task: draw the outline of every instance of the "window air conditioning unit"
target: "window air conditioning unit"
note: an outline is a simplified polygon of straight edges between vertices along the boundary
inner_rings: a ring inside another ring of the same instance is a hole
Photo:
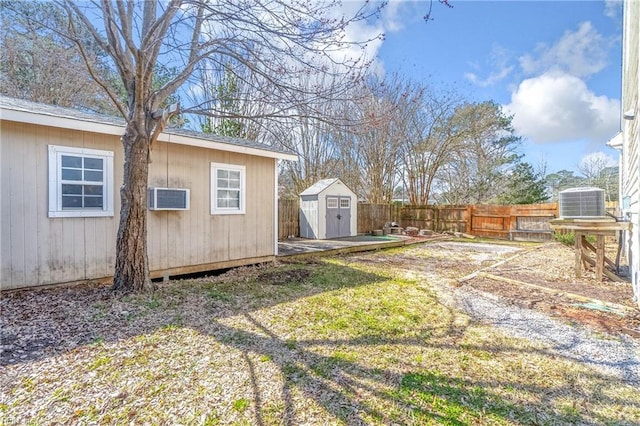
[[[148,206],[149,210],[189,210],[190,189],[174,188],[155,188],[148,188]]]
[[[605,195],[604,190],[592,187],[586,187],[582,188],[572,188],[559,192],[559,214],[561,219],[574,218],[601,218],[606,216],[605,203]]]

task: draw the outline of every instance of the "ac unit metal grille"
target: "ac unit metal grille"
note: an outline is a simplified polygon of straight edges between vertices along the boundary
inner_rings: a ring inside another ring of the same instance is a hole
[[[605,197],[604,190],[597,188],[572,188],[559,192],[559,212],[561,218],[598,218],[606,216],[605,203]]]
[[[148,195],[148,205],[150,210],[189,210],[189,189],[175,188],[149,188]]]

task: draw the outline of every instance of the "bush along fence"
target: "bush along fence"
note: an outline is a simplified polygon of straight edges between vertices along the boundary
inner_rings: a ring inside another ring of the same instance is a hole
[[[511,240],[538,241],[552,240],[553,234],[548,221],[559,216],[558,203],[552,203],[525,205],[444,205],[410,206],[370,204],[362,204],[358,205],[358,234],[369,234],[378,229],[382,229],[387,222],[397,222],[402,228],[413,227],[439,232],[459,232],[477,236]],[[279,200],[279,240],[292,236],[299,236],[299,225],[298,200]],[[607,210],[613,213],[617,203],[607,203]]]

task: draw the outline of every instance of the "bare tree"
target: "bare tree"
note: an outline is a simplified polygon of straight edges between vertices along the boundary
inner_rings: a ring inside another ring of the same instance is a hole
[[[392,75],[384,79],[372,77],[354,92],[354,101],[344,109],[346,120],[359,125],[346,128],[336,137],[341,147],[340,161],[347,177],[346,179],[361,197],[372,203],[391,203],[394,186],[396,182],[402,149],[402,143],[406,133],[406,113],[413,98],[412,87],[407,86],[403,80],[396,75]]]
[[[368,40],[349,42],[343,37],[345,29],[353,22],[371,19],[379,10],[364,6],[351,17],[336,15],[334,2],[290,2],[283,0],[216,1],[181,0],[132,2],[102,0],[80,3],[69,0],[57,0],[68,15],[67,27],[53,29],[75,43],[85,61],[92,78],[101,86],[126,121],[122,142],[124,149],[124,179],[120,193],[122,202],[116,247],[117,251],[113,290],[125,292],[151,289],[147,252],[146,192],[148,180],[148,162],[156,140],[173,116],[181,111],[162,109],[168,98],[180,91],[188,92],[190,85],[199,83],[201,74],[220,72],[230,60],[240,63],[255,77],[247,81],[255,91],[254,97],[272,108],[262,110],[263,117],[285,117],[296,113],[296,94],[306,91],[310,97],[320,100],[328,98],[320,87],[308,90],[296,84],[301,73],[319,74],[329,71],[328,64],[337,64],[344,79],[358,79],[358,73],[366,64],[358,53]],[[91,62],[85,34],[90,34],[91,42],[105,52],[122,85],[125,96],[116,93]],[[193,105],[183,106],[182,112],[227,117],[228,112],[205,99]],[[154,70],[159,66],[175,69],[176,73],[159,87],[153,82]],[[354,55],[344,54],[347,48],[356,48]]]
[[[409,203],[415,205],[427,205],[430,199],[433,184],[441,168],[454,160],[457,155],[462,138],[459,134],[462,130],[453,126],[452,119],[456,106],[460,104],[460,97],[454,93],[438,93],[426,87],[417,87],[412,91],[415,97],[412,101],[405,104],[403,114],[407,119],[406,134],[404,140],[402,160],[403,168],[403,184],[408,190]]]
[[[602,152],[594,152],[583,157],[578,164],[578,170],[584,177],[587,185],[597,187],[604,190],[608,201],[612,201],[617,200],[618,188],[618,170],[616,162],[609,156]]]
[[[303,75],[301,84],[308,90],[298,93],[296,114],[273,123],[270,129],[265,129],[266,134],[265,139],[297,153],[299,158],[298,162],[288,162],[283,165],[285,180],[290,183],[290,195],[296,195],[320,179],[332,177],[343,177],[340,162],[341,147],[337,135],[355,124],[341,114],[346,105],[351,105],[353,101],[349,95],[351,93],[348,87],[344,87],[344,81],[335,78],[332,73],[316,78]],[[315,87],[322,87],[323,92],[335,94],[327,101],[315,99],[307,94]]]
[[[604,169],[615,166],[616,164],[614,160],[609,156],[602,152],[595,152],[583,157],[578,164],[578,169],[583,176],[587,179],[588,184],[595,184]]]
[[[339,177],[353,189],[360,187],[360,175],[356,164],[347,165],[349,159],[342,156],[346,152],[344,145],[363,124],[362,117],[355,112],[362,103],[363,91],[358,89],[361,85],[358,79],[346,79],[339,69],[328,68],[328,72],[317,75],[305,73],[295,75],[297,87],[303,88],[285,102],[289,107],[286,115],[282,114],[266,119],[270,113],[281,107],[270,97],[252,89],[260,84],[261,76],[251,76],[244,64],[228,63],[222,76],[205,74],[203,84],[212,94],[209,108],[224,114],[213,117],[206,117],[202,127],[206,131],[233,136],[245,137],[285,148],[298,154],[299,161],[282,163],[281,181],[286,185],[281,195],[289,198],[294,197],[318,180],[330,177]],[[319,98],[318,93],[324,94]]]

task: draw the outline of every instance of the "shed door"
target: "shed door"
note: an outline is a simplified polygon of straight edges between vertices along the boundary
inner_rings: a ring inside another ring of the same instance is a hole
[[[351,217],[351,198],[343,196],[326,196],[326,238],[333,238],[349,236],[351,235],[350,227]]]

